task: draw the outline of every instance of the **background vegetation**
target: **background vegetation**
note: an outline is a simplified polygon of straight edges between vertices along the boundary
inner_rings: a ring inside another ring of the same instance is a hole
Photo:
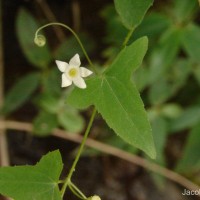
[[[85,127],[85,122],[90,114],[90,110],[78,110],[68,105],[65,101],[71,89],[61,90],[60,85],[60,74],[55,64],[55,59],[68,61],[78,51],[84,66],[88,65],[74,37],[59,28],[50,28],[45,33],[48,44],[42,48],[35,46],[33,42],[35,31],[39,26],[48,22],[57,20],[72,26],[78,33],[89,54],[100,70],[106,68],[113,60],[128,31],[122,24],[116,12],[112,1],[46,1],[9,1],[3,2],[3,44],[5,67],[4,79],[5,83],[5,97],[1,112],[2,117],[8,120],[31,122],[33,126],[33,135],[29,136],[17,131],[8,132],[8,142],[11,165],[33,163],[44,153],[52,149],[61,149],[65,157],[73,156],[77,146],[70,142],[59,140],[50,134],[57,128],[64,129],[69,136],[79,138]],[[157,153],[157,159],[151,161],[183,175],[196,184],[200,185],[200,91],[200,45],[199,6],[196,0],[173,0],[161,2],[155,1],[153,7],[149,10],[142,23],[135,31],[129,43],[144,35],[149,37],[149,49],[142,66],[134,74],[133,79],[140,91],[151,122]],[[80,166],[87,171],[88,178],[91,182],[84,183],[86,192],[90,189],[92,180],[96,180],[97,186],[92,187],[94,191],[102,194],[105,199],[133,199],[164,199],[178,199],[177,193],[183,192],[183,187],[171,185],[175,191],[168,195],[165,188],[168,180],[155,174],[148,173],[140,168],[126,163],[121,164],[119,160],[106,156],[99,151],[88,148],[84,153],[84,157]],[[125,143],[113,133],[99,117],[91,134],[91,138],[130,153],[138,155],[148,160],[141,152]],[[77,174],[79,181],[85,179],[85,175]],[[98,183],[98,179],[103,173],[104,177]],[[149,184],[153,184],[150,191],[148,190]],[[142,197],[134,193],[143,193]]]

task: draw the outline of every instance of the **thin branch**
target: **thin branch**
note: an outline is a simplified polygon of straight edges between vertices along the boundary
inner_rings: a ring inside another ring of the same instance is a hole
[[[54,22],[58,20],[56,18],[52,11],[48,5],[45,0],[36,0],[38,4],[39,4],[41,9],[44,13],[45,16],[49,22]],[[60,42],[61,42],[65,39],[65,35],[62,29],[58,26],[54,26],[52,27],[56,35]]]
[[[35,35],[35,39],[33,40],[35,40],[40,36],[39,33],[41,30],[50,26],[60,26],[66,29],[72,33],[70,34],[73,34],[77,41],[85,56],[90,66],[96,75],[99,75],[99,72],[98,71],[92,62],[84,46],[77,33],[71,28],[69,26],[62,23],[56,22],[51,22],[53,23],[49,23],[42,26],[36,30]]]
[[[0,0],[0,108],[3,104],[4,94],[4,68],[3,51],[3,30],[2,21],[3,23],[2,17],[3,11],[2,4],[2,0]],[[7,144],[7,140],[5,130],[0,130],[0,165],[4,166],[8,166],[9,164],[9,158]],[[0,120],[3,120],[3,117],[0,117]]]
[[[96,108],[94,108],[88,124],[83,137],[81,144],[77,153],[74,161],[71,168],[70,169],[69,173],[66,178],[64,183],[61,189],[61,193],[62,197],[64,196],[66,188],[67,188],[69,181],[70,181],[73,174],[75,170],[75,169],[80,157],[86,142],[92,126],[97,110],[96,112]]]
[[[136,155],[131,154],[122,150],[103,143],[90,138],[88,138],[86,142],[87,146],[98,150],[104,153],[115,156],[122,159],[140,166],[146,169],[150,170],[167,178],[190,190],[198,190],[199,186],[179,174],[152,162],[149,161]],[[11,121],[0,121],[0,129],[11,129],[23,131],[32,132],[32,124],[23,122]],[[80,144],[83,138],[81,135],[75,134],[65,133],[67,132],[59,129],[55,129],[53,132],[53,135],[60,138],[72,141]]]

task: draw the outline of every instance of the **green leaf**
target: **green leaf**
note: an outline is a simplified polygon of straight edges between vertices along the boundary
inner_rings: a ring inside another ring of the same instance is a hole
[[[164,103],[172,94],[171,85],[168,83],[167,78],[168,77],[163,77],[162,79],[157,81],[151,85],[149,92],[149,99],[151,104],[154,105],[158,105]]]
[[[141,91],[146,87],[148,83],[149,69],[145,66],[141,66],[141,67],[137,69],[133,76],[133,79],[135,83],[138,90]]]
[[[188,172],[188,169],[190,169],[190,171],[195,170],[199,170],[200,164],[200,128],[200,124],[198,124],[192,129],[187,140],[187,142],[183,152],[182,158],[179,162],[176,169],[177,170],[181,172]]]
[[[174,132],[186,129],[187,128],[193,127],[195,125],[200,122],[200,106],[195,106],[191,107],[187,109],[185,109],[185,110],[182,114],[181,116],[176,119],[174,119],[171,123],[171,131]]]
[[[165,74],[152,84],[149,91],[149,97],[151,104],[160,104],[166,101],[174,95],[177,94],[178,90],[186,84],[186,80],[188,77],[191,71],[191,64],[190,60],[180,59],[182,60],[177,60],[177,61],[173,63],[173,67],[167,70]]]
[[[74,133],[78,133],[83,129],[84,125],[84,121],[80,114],[79,114],[77,110],[72,107],[68,106],[65,105],[65,109],[64,107],[58,114],[58,121],[60,125],[64,127],[67,131]]]
[[[6,115],[14,111],[18,108],[29,99],[29,98],[35,90],[37,87],[39,83],[40,77],[38,73],[32,73],[25,76],[14,85],[6,95],[3,107],[2,106],[1,113],[2,113],[5,115]]]
[[[156,160],[155,161],[160,164],[164,164],[165,163],[164,154],[164,150],[166,142],[168,129],[166,120],[165,119],[161,117],[157,117],[152,121],[152,125],[153,135],[155,142],[155,146],[157,154]]]
[[[196,65],[194,65],[193,68],[193,74],[196,80],[197,80],[200,86],[200,64]]]
[[[116,10],[120,16],[123,23],[126,28],[131,29],[139,25],[141,22],[145,14],[149,8],[153,3],[153,0],[142,0],[144,1],[138,0],[114,0]]]
[[[42,158],[39,163],[34,166],[26,166],[4,167],[0,168],[0,193],[4,195],[12,198],[16,200],[55,200],[62,200],[58,185],[59,177],[61,173],[63,166],[61,156],[58,150],[53,152],[51,152],[43,157]]]
[[[23,51],[23,52],[30,63],[37,67],[43,68],[47,67],[47,66],[51,60],[51,56],[50,51],[47,44],[46,45],[42,47],[38,47],[34,42],[35,33],[39,26],[35,19],[33,18],[29,12],[24,9],[21,9],[18,14],[17,21],[17,33],[20,44]]]
[[[191,24],[187,26],[184,28],[183,34],[183,38],[182,41],[183,47],[187,54],[195,61],[199,63],[200,53],[200,44],[199,46],[200,40],[200,28],[197,26],[193,24]]]
[[[41,108],[50,113],[54,113],[54,114],[58,112],[61,107],[62,103],[62,101],[58,98],[54,96],[50,93],[43,93],[37,97],[36,102]]]
[[[162,166],[165,166],[166,162],[165,157],[165,147],[167,139],[168,126],[167,122],[164,118],[160,116],[156,116],[151,123],[152,125],[153,135],[155,142],[155,146],[157,154],[157,156],[154,162],[155,162]],[[159,189],[162,189],[166,186],[164,177],[159,175],[155,173],[150,173],[155,183]]]
[[[198,1],[196,0],[176,0],[172,3],[174,3],[173,10],[174,8],[173,16],[173,20],[177,21],[179,23],[184,23],[186,20],[186,22],[192,20],[192,18],[196,13],[197,10],[198,12]]]
[[[61,83],[60,72],[57,68],[55,62],[54,64],[54,68],[52,68],[52,69],[47,72],[49,73],[45,73],[43,79],[43,83],[44,91],[54,96],[56,96],[60,97],[62,91],[61,87]]]
[[[187,79],[189,76],[190,75],[193,63],[188,59],[177,59],[175,63],[173,65],[172,69],[170,69],[168,73],[171,75],[168,75],[169,82],[171,77],[172,87],[175,92],[177,92],[176,90],[181,88],[183,85],[187,84]]]
[[[161,35],[166,29],[170,27],[171,23],[170,19],[166,16],[162,14],[154,12],[152,12],[147,15],[146,15],[144,19],[140,25],[135,31],[134,33],[134,37],[137,38],[144,36],[152,37],[157,37]]]
[[[55,114],[53,114],[43,111],[41,111],[38,116],[34,119],[33,124],[33,132],[39,136],[45,136],[50,135],[54,128],[55,129],[58,125],[58,123],[57,118]]]
[[[120,18],[117,14],[113,5],[108,5],[101,13],[101,14],[105,21],[106,25],[106,31],[105,42],[109,44],[111,43],[116,45],[120,47],[122,43],[128,32],[128,31],[122,24],[120,20]],[[111,48],[115,47],[112,44]],[[118,53],[120,51],[116,52]],[[118,48],[116,49],[118,50]]]
[[[150,67],[149,80],[151,84],[160,78],[162,78],[164,74],[169,68],[173,62],[178,53],[180,48],[181,34],[182,34],[181,30],[172,28],[172,29],[167,30],[163,35],[159,44],[152,54],[151,53],[150,62]]]
[[[84,91],[78,88],[75,88],[72,93],[68,100],[71,104],[80,107],[86,107],[90,105],[95,105],[95,106],[110,127],[124,140],[128,143],[146,152],[150,156],[154,158],[156,153],[154,147],[151,129],[144,107],[143,103],[137,90],[133,83],[130,81],[132,72],[140,65],[145,54],[147,49],[147,45],[148,41],[146,37],[143,37],[121,51],[116,59],[110,67],[100,76],[90,78],[86,81],[87,87]]]

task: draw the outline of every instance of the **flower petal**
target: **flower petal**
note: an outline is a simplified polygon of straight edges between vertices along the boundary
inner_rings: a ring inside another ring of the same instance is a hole
[[[61,72],[65,72],[66,68],[68,67],[68,63],[61,61],[57,60],[55,61],[56,63],[58,68]]]
[[[74,57],[73,56],[69,62],[69,65],[75,67],[79,67],[81,65],[80,58],[78,54],[75,54]]]
[[[62,75],[62,83],[61,87],[66,87],[72,84],[72,80],[68,79],[64,73]]]
[[[88,68],[80,67],[80,73],[81,77],[86,77],[92,74],[93,72],[87,69]]]
[[[74,79],[73,78],[73,83],[78,87],[82,89],[85,89],[86,88],[86,84],[83,78],[82,77],[78,77]]]

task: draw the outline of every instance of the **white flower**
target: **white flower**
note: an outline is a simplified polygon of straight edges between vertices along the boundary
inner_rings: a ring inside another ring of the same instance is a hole
[[[80,59],[78,54],[75,54],[71,59],[69,62],[69,64],[65,62],[57,60],[56,59],[56,63],[58,67],[58,68],[62,73],[63,71],[62,78],[62,83],[61,87],[66,87],[71,85],[72,83],[72,82],[78,87],[83,89],[86,88],[86,84],[83,78],[84,77],[86,77],[92,74],[93,72],[83,67],[80,67],[81,64]]]

